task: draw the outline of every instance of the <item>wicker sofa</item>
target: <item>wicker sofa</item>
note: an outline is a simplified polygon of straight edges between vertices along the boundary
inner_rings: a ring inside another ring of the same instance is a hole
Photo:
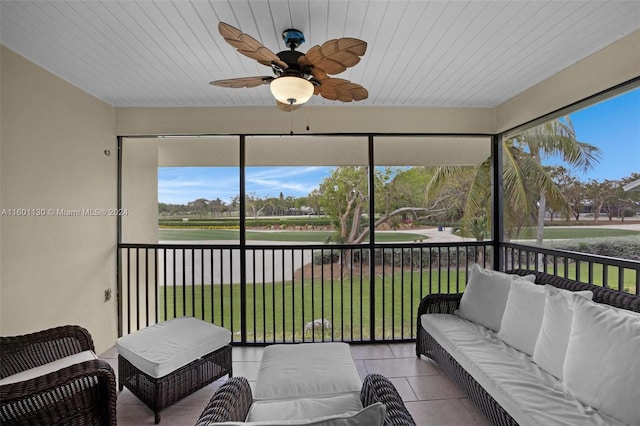
[[[462,294],[434,294],[426,296],[421,302],[418,308],[416,353],[418,357],[424,355],[436,361],[445,373],[466,393],[468,397],[493,425],[516,425],[530,422],[516,421],[508,409],[502,406],[494,398],[478,381],[482,375],[474,373],[478,380],[458,362],[459,354],[455,355],[449,352],[429,333],[425,329],[421,320],[423,315],[436,314],[452,314],[459,309]],[[620,292],[544,273],[525,270],[512,270],[507,272],[518,276],[535,275],[535,284],[552,286],[556,288],[565,289],[573,292],[580,291],[593,291],[593,301],[599,304],[603,304],[629,311],[640,312],[640,296]],[[585,407],[584,413],[593,413],[593,408]],[[556,420],[552,418],[543,424],[556,424]],[[574,421],[561,424],[578,424]],[[614,359],[605,361],[615,363]],[[514,395],[516,399],[523,395]],[[631,374],[639,374],[631,370]],[[575,299],[579,297],[569,295]],[[521,358],[528,358],[522,354]],[[527,362],[531,363],[531,357]]]
[[[196,426],[205,426],[225,422],[242,422],[246,419],[253,402],[252,391],[245,377],[233,377],[220,387],[212,397],[197,421]],[[360,396],[363,408],[376,403],[384,404],[386,411],[384,426],[415,426],[415,422],[409,413],[396,389],[388,379],[378,374],[370,374],[364,380]]]
[[[64,359],[74,359],[88,353],[95,357],[92,337],[86,329],[73,325],[67,325],[25,335],[8,337],[0,337],[0,378],[5,384],[0,385],[0,425],[116,425],[116,383],[114,371],[106,361],[98,359],[91,359],[79,362],[67,363]],[[59,369],[47,368],[53,365],[59,367],[60,363],[69,365]],[[25,375],[31,377],[24,380],[12,380]],[[44,370],[49,371],[42,375],[38,374]]]

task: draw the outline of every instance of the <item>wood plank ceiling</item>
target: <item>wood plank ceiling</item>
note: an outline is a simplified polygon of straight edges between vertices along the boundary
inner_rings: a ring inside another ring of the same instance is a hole
[[[357,105],[394,106],[493,107],[623,37],[640,29],[640,1],[477,1],[377,0],[265,0],[53,1],[4,1],[0,2],[0,43],[76,86],[117,107],[144,106],[220,106],[273,105],[274,101],[267,86],[245,89],[229,89],[209,86],[211,80],[271,74],[269,69],[236,52],[217,32],[217,23],[224,21],[251,35],[275,52],[285,49],[281,36],[283,30],[293,27],[305,33],[306,41],[299,50],[305,52],[312,46],[333,38],[356,37],[369,42],[362,62],[338,76],[361,84],[369,90],[369,97]],[[315,96],[310,105],[345,105]]]

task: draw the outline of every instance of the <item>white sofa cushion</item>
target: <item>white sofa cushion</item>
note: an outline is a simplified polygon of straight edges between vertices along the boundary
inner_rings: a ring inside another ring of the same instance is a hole
[[[0,380],[0,385],[4,385],[23,381],[42,376],[59,370],[66,367],[86,361],[93,360],[98,358],[93,351],[88,350],[59,359],[55,361],[8,376]]]
[[[559,379],[563,379],[563,366],[570,335],[573,315],[573,303],[572,294],[577,294],[589,300],[593,298],[593,292],[587,291],[572,292],[567,290],[557,288],[551,285],[544,285],[545,297],[544,312],[540,329],[533,352],[533,361],[547,371]]]
[[[578,296],[573,296],[574,308],[571,332],[564,364],[564,382],[568,390],[581,401],[629,425],[640,425],[640,314],[592,302]]]
[[[191,317],[180,317],[152,325],[116,340],[118,353],[143,372],[154,378],[160,378],[197,359],[229,344],[231,340],[231,335],[230,331],[202,320]]]
[[[498,331],[500,327],[502,318],[506,304],[512,281],[515,279],[525,279],[533,282],[535,279],[535,275],[529,275],[525,277],[521,277],[517,275],[485,269],[477,264],[472,264],[469,269],[469,278],[460,302],[459,309],[455,311],[455,314],[465,319],[482,325],[494,331]]]
[[[443,314],[426,314],[421,316],[421,325],[516,421],[521,426],[538,425],[593,426],[624,426],[621,422],[581,403],[577,398],[566,392],[561,382],[534,363],[530,357],[498,339],[495,333],[482,326],[453,315]]]
[[[349,412],[357,412],[363,409],[359,395],[351,393],[332,396],[304,398],[295,398],[279,400],[269,400],[255,401],[252,405],[245,421],[295,420],[303,420],[326,416],[343,414]]]
[[[544,312],[545,300],[545,290],[543,286],[535,284],[525,280],[513,280],[511,286],[498,334],[498,337],[511,346],[531,356],[534,350]]]
[[[331,416],[302,420],[282,420],[249,422],[234,422],[210,423],[209,426],[254,426],[295,425],[318,426],[382,426],[384,422],[386,410],[384,405],[379,402],[371,405],[357,412],[352,412]]]
[[[352,357],[349,345],[341,342],[325,343],[277,344],[266,347],[263,354],[256,381],[253,397],[257,400],[268,400],[298,397],[327,396],[337,395],[343,393],[355,393],[359,395],[362,386],[362,382]]]

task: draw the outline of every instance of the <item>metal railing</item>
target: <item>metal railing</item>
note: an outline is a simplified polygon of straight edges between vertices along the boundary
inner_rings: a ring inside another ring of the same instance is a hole
[[[120,297],[122,334],[126,334],[159,321],[186,315],[198,317],[231,330],[234,342],[249,343],[340,341],[358,342],[411,340],[415,338],[415,315],[420,299],[430,293],[456,293],[464,290],[469,264],[490,258],[491,242],[467,242],[440,244],[376,244],[373,251],[369,245],[261,245],[257,246],[186,244],[120,244]]]
[[[628,260],[590,254],[511,243],[502,243],[501,251],[503,269],[526,269],[535,270],[624,292],[635,294],[640,294],[640,261]]]
[[[386,244],[364,245],[274,245],[134,244],[120,244],[120,316],[122,335],[157,322],[181,316],[194,316],[230,329],[234,344],[265,344],[279,342],[307,342],[330,341],[366,342],[407,341],[415,339],[416,310],[421,299],[430,293],[458,293],[464,291],[469,266],[474,262],[490,268],[494,247],[491,242]],[[499,246],[501,269],[532,269],[637,294],[640,287],[640,262],[508,243]]]

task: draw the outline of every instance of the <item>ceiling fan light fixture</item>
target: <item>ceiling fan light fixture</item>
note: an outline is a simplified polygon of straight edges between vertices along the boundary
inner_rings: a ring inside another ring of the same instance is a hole
[[[304,78],[293,76],[283,76],[270,81],[270,88],[273,95],[279,102],[292,105],[304,104],[311,98],[314,92],[314,87],[312,83]]]

